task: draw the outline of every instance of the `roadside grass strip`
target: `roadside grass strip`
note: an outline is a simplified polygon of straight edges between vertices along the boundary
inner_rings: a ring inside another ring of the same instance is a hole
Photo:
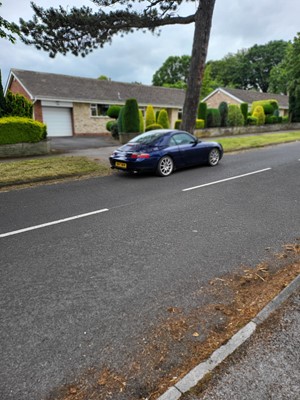
[[[35,159],[7,162],[0,162],[0,187],[15,184],[22,184],[30,182],[35,182],[53,179],[57,179],[75,176],[79,176],[91,174],[103,175],[107,175],[110,170],[110,168],[83,157],[49,157],[41,159]]]
[[[285,132],[283,133],[275,133],[256,135],[243,136],[222,138],[223,137],[219,137],[215,138],[216,141],[222,144],[225,152],[237,151],[242,150],[254,148],[263,147],[269,145],[285,143],[291,142],[295,141],[300,140],[300,132]]]

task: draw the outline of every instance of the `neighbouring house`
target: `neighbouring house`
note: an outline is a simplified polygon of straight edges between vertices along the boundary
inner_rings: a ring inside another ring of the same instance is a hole
[[[47,125],[48,136],[96,135],[107,134],[106,123],[111,119],[105,115],[109,105],[124,105],[127,99],[132,98],[136,99],[141,110],[145,110],[148,104],[152,104],[156,111],[163,108],[167,110],[171,126],[174,127],[175,122],[178,118],[183,106],[185,95],[185,90],[125,83],[63,75],[16,69],[11,69],[5,89],[5,95],[8,90],[23,95],[33,102],[34,119],[43,122]]]
[[[221,102],[225,102],[228,104],[235,104],[239,105],[244,102],[249,104],[249,110],[250,110],[252,102],[256,101],[273,99],[278,101],[280,115],[284,116],[288,115],[289,103],[289,97],[285,95],[276,94],[259,92],[251,90],[247,90],[228,88],[220,88],[222,87],[216,89],[202,100],[202,101],[207,103],[208,107],[213,108],[217,108]]]

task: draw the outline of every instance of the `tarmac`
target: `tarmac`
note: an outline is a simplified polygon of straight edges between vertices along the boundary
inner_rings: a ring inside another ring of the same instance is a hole
[[[206,361],[199,364],[156,400],[222,400],[254,400],[285,399],[296,400],[300,399],[300,274],[292,283],[278,294],[264,309],[225,344],[215,351]],[[79,137],[51,138],[51,154],[78,155],[108,162],[108,156],[121,145],[111,137]]]
[[[254,400],[285,399],[296,400],[300,399],[300,278],[300,274],[290,285],[283,290],[254,318],[227,342],[213,353],[208,360],[199,364],[178,382],[156,400],[236,400]],[[108,137],[75,137],[71,138],[51,138],[51,147],[54,152],[60,152],[66,155],[81,155],[108,162],[109,155],[121,145],[113,139]],[[210,384],[206,385],[208,375],[210,379]],[[272,326],[272,321],[279,315],[277,319]]]

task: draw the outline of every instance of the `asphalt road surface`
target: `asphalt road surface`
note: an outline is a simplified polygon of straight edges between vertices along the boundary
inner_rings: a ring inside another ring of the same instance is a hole
[[[233,270],[242,264],[254,265],[266,257],[266,247],[278,252],[283,244],[293,242],[300,233],[300,142],[258,150],[226,155],[218,167],[201,167],[177,172],[167,178],[129,175],[117,173],[112,176],[0,193],[0,222],[1,279],[0,296],[1,324],[0,399],[41,400],[64,384],[70,382],[90,367],[117,367],[125,364],[129,353],[134,350],[138,339],[159,321],[164,320],[167,307],[184,307],[200,306],[202,300],[192,294],[213,278]]]

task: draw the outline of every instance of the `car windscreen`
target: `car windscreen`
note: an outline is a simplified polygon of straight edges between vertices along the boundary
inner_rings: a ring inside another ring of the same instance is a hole
[[[144,145],[146,145],[151,144],[164,135],[165,135],[166,131],[162,132],[157,130],[152,130],[154,131],[147,132],[137,136],[130,141],[130,143],[138,143]]]

